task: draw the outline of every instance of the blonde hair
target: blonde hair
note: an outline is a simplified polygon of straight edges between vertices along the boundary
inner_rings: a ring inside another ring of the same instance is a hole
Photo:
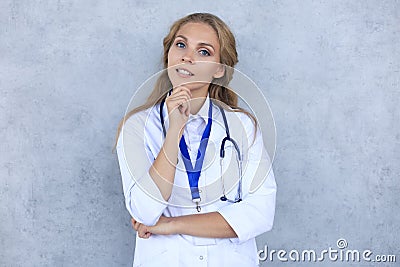
[[[220,44],[220,63],[231,68],[226,68],[223,77],[214,79],[210,84],[208,91],[211,99],[215,99],[224,109],[235,112],[243,112],[252,119],[256,132],[257,128],[257,120],[252,114],[238,106],[238,97],[236,93],[227,87],[232,78],[234,69],[233,68],[238,61],[235,38],[228,26],[218,17],[209,13],[193,13],[181,18],[172,25],[168,34],[163,40],[163,65],[165,69],[168,67],[168,52],[173,43],[177,33],[182,26],[188,23],[203,23],[212,27],[216,33]],[[144,104],[137,107],[127,113],[119,123],[116,135],[116,139],[114,145],[113,152],[116,146],[120,132],[125,122],[129,117],[138,112],[149,108],[160,103],[170,88],[172,88],[172,84],[166,71],[163,71],[157,81],[153,90]]]

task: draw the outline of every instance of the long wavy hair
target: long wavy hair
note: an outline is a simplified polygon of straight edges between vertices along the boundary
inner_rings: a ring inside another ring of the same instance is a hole
[[[219,78],[214,78],[210,84],[208,89],[210,98],[217,101],[225,110],[236,112],[241,112],[247,114],[252,120],[256,131],[257,129],[257,120],[251,113],[238,106],[238,96],[234,91],[228,88],[228,84],[232,79],[234,68],[238,61],[238,57],[236,49],[236,41],[234,35],[226,24],[218,17],[209,13],[194,13],[186,16],[173,23],[168,34],[163,40],[163,65],[165,70],[168,66],[168,52],[173,43],[177,33],[182,26],[188,23],[203,23],[212,27],[216,33],[220,44],[220,64],[229,66],[231,68],[226,68],[223,77]],[[137,107],[130,111],[123,117],[119,123],[113,148],[114,152],[118,139],[119,135],[124,123],[129,117],[138,112],[149,108],[160,103],[166,94],[172,86],[167,71],[163,71],[157,81],[153,90],[144,104]]]

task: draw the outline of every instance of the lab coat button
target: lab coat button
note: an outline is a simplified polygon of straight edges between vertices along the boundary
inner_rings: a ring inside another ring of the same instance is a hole
[[[202,260],[203,260],[203,256],[200,256],[199,259]]]

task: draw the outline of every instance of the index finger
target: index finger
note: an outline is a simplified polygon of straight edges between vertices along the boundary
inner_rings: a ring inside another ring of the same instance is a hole
[[[192,95],[192,94],[189,88],[188,88],[184,86],[179,86],[174,88],[173,89],[171,96],[172,95],[178,93],[182,91],[186,91],[191,97]]]

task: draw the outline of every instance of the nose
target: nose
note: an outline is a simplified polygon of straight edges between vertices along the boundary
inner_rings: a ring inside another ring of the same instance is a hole
[[[184,62],[192,64],[194,62],[193,55],[193,51],[190,51],[189,48],[186,52],[186,53],[183,54],[182,58],[182,62]]]

